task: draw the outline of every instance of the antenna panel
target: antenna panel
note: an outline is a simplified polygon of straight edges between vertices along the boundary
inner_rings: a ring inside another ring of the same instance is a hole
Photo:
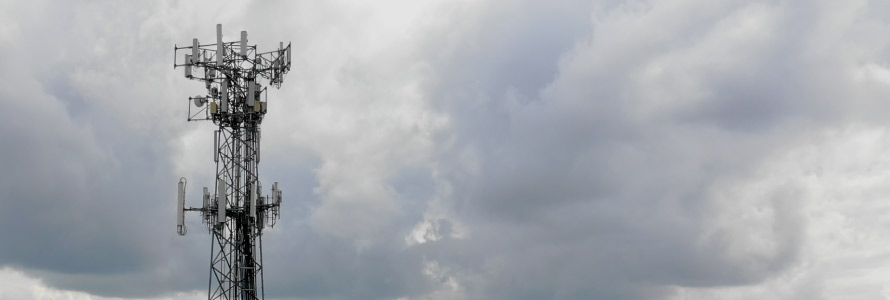
[[[227,206],[226,187],[226,182],[220,179],[217,184],[217,208],[218,212],[217,217],[217,221],[220,223],[226,223],[226,210]]]
[[[186,78],[192,78],[192,70],[191,55],[187,54],[184,55],[185,64],[186,64],[184,68],[184,74]]]
[[[281,201],[281,192],[278,187],[278,182],[274,182],[273,185],[272,190],[273,196],[273,200],[276,205],[280,205]]]
[[[218,150],[219,146],[219,140],[220,132],[221,131],[218,130],[214,131],[214,162],[217,162],[218,164],[219,158],[219,154]]]
[[[242,57],[246,57],[247,53],[247,32],[245,31],[241,31],[241,36],[240,45],[241,45],[240,49],[240,53]]]
[[[256,85],[254,81],[248,79],[247,84],[248,88],[247,97],[247,105],[251,107],[253,107],[256,96]]]
[[[224,49],[222,38],[222,29],[221,24],[217,24],[217,45],[216,60],[217,66],[222,66],[223,64],[223,58],[225,54]]]
[[[198,62],[199,60],[199,46],[198,39],[196,38],[193,39],[192,52],[192,57],[195,62]]]
[[[210,204],[210,195],[209,190],[207,187],[203,187],[203,199],[202,208],[209,208]]]
[[[187,182],[185,178],[181,178],[178,184],[177,214],[177,233],[181,235],[185,235],[184,214],[185,190],[186,186],[186,182]]]

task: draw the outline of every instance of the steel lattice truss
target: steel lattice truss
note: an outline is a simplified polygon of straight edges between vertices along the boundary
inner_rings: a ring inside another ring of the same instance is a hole
[[[263,299],[262,232],[265,225],[273,226],[279,217],[281,196],[277,181],[272,187],[272,195],[264,197],[258,176],[260,156],[260,125],[267,110],[266,89],[259,84],[258,79],[266,79],[271,86],[279,87],[290,68],[290,46],[281,44],[278,50],[258,54],[255,45],[247,45],[247,32],[241,31],[241,41],[223,43],[221,25],[217,25],[217,43],[201,45],[195,38],[191,46],[174,47],[174,67],[183,67],[187,78],[204,82],[208,94],[190,97],[187,119],[191,121],[209,120],[219,127],[214,132],[216,180],[213,192],[205,187],[202,207],[186,207],[184,203],[186,182],[184,178],[180,180],[177,216],[177,233],[185,235],[184,211],[196,211],[201,213],[203,222],[211,234],[211,260],[208,299]],[[182,64],[176,60],[183,51]]]

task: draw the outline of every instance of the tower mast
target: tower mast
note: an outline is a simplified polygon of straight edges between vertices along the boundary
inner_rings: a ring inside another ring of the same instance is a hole
[[[291,47],[282,43],[277,50],[260,53],[255,45],[248,45],[246,31],[241,32],[240,41],[223,43],[221,23],[216,26],[216,43],[203,45],[195,38],[190,46],[180,47],[174,45],[174,68],[183,67],[186,78],[204,82],[208,94],[189,97],[187,121],[211,121],[218,127],[213,131],[216,169],[214,192],[204,186],[202,207],[185,207],[186,178],[180,178],[177,208],[177,231],[181,236],[186,234],[184,211],[198,211],[211,236],[211,251],[208,299],[237,299],[242,300],[263,299],[262,231],[265,225],[273,226],[280,215],[281,193],[277,182],[272,184],[271,195],[265,196],[259,181],[260,143],[261,136],[260,125],[267,111],[266,88],[260,85],[260,80],[268,81],[269,86],[280,87],[285,74],[289,71]],[[176,61],[182,52],[182,64]]]

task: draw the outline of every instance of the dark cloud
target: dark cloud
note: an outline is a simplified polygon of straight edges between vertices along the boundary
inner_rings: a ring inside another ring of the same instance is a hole
[[[509,52],[516,55],[535,53],[528,59],[559,62],[559,75],[532,83],[521,75],[485,73],[498,67],[484,58],[501,54],[498,46],[463,51],[436,67],[446,70],[434,98],[455,124],[453,149],[440,160],[438,172],[455,193],[451,203],[457,218],[473,231],[465,241],[439,241],[427,251],[442,253],[437,244],[453,244],[439,262],[457,268],[454,277],[464,279],[470,295],[504,299],[617,299],[666,298],[670,286],[710,287],[754,284],[780,273],[797,261],[803,233],[796,203],[806,196],[789,187],[775,186],[756,201],[770,214],[758,220],[769,225],[751,228],[749,221],[723,226],[732,199],[719,196],[727,189],[750,180],[759,164],[821,128],[862,113],[841,108],[834,96],[852,92],[843,80],[837,83],[821,82],[821,76],[833,69],[811,59],[796,57],[805,51],[787,38],[800,31],[785,29],[799,20],[818,24],[812,17],[826,12],[799,11],[796,3],[760,2],[740,5],[726,3],[709,5],[700,10],[677,11],[673,3],[659,3],[633,10],[624,5],[593,21],[593,33],[570,36],[577,44],[545,42],[548,38],[524,34],[530,45],[568,45],[572,48],[553,52],[548,59],[533,51]],[[507,35],[497,26],[478,26],[478,37]],[[538,95],[518,93],[510,85],[537,86]],[[823,42],[823,32],[807,32],[803,39]],[[810,89],[815,83],[828,84],[817,87],[831,94],[814,94]],[[488,80],[511,83],[499,85],[473,85]],[[841,56],[854,55],[841,48],[830,52]],[[564,13],[560,22],[572,23]],[[735,235],[741,229],[747,237]]]
[[[152,60],[137,60],[139,56],[155,50],[150,40],[141,40],[130,23],[110,27],[95,23],[86,16],[101,12],[102,4],[79,6],[45,6],[35,3],[15,5],[33,18],[18,18],[14,40],[4,46],[6,71],[0,75],[12,88],[0,93],[4,112],[2,136],[4,141],[2,165],[4,170],[0,198],[7,209],[2,210],[3,242],[0,248],[0,265],[11,266],[37,274],[49,284],[61,288],[87,291],[103,295],[130,296],[158,295],[157,285],[170,285],[172,291],[192,288],[173,281],[202,283],[173,275],[161,276],[165,272],[188,275],[188,270],[204,264],[172,264],[182,260],[172,256],[169,226],[160,224],[173,224],[171,196],[175,194],[171,154],[176,148],[171,141],[184,126],[167,124],[149,124],[151,116],[166,115],[166,105],[157,106],[157,100],[169,97],[168,92],[157,89],[167,76],[152,75],[162,64]],[[179,240],[193,250],[203,249],[202,245]],[[121,66],[121,53],[130,53],[128,62]],[[129,14],[133,11],[115,8],[114,12]],[[66,30],[85,34],[65,35]],[[110,18],[109,23],[121,23],[119,19]]]

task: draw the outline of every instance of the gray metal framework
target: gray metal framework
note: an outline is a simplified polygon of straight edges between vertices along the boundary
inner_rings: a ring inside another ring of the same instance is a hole
[[[217,24],[217,43],[200,45],[196,38],[189,47],[174,46],[174,68],[183,67],[186,78],[204,82],[208,94],[189,97],[187,121],[211,121],[219,127],[214,131],[214,161],[216,165],[216,178],[213,192],[204,186],[202,207],[185,207],[186,179],[180,178],[177,213],[177,231],[181,236],[186,234],[184,211],[198,211],[202,216],[202,221],[212,235],[208,299],[263,299],[262,233],[264,226],[273,226],[280,215],[281,192],[276,181],[272,186],[272,195],[264,196],[258,176],[260,157],[260,125],[267,111],[266,88],[259,84],[260,79],[268,80],[270,86],[279,87],[290,68],[290,43],[285,47],[282,42],[277,50],[259,53],[256,46],[247,44],[247,33],[242,30],[240,42],[223,42],[221,25]],[[177,59],[183,54],[181,64]]]

